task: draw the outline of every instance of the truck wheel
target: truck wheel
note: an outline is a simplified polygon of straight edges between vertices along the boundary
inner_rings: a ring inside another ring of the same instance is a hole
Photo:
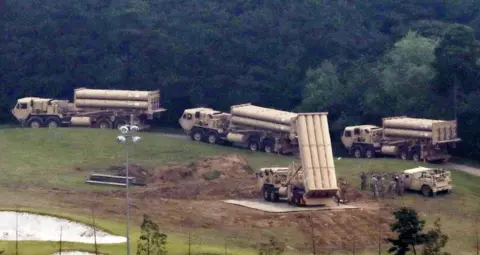
[[[264,200],[267,201],[271,201],[271,193],[270,189],[264,188],[263,191]]]
[[[420,162],[420,154],[418,152],[414,152],[416,153],[413,153],[412,157],[414,161],[418,162],[419,160]]]
[[[208,138],[208,142],[211,144],[217,144],[218,140],[218,135],[216,133],[212,132],[210,134],[209,132]]]
[[[375,157],[375,153],[373,149],[367,149],[365,152],[365,153],[366,158],[373,158]]]
[[[41,119],[37,117],[33,117],[28,120],[27,125],[31,128],[38,128],[42,127],[43,122],[42,119]]]
[[[354,156],[357,158],[361,158],[363,157],[363,153],[361,148],[359,147],[355,147],[354,150]]]
[[[273,200],[274,202],[278,202],[280,198],[278,193],[273,193]]]
[[[123,119],[118,119],[120,120],[116,120],[114,126],[117,129],[121,127],[122,126],[128,125],[130,123],[127,120]]]
[[[104,120],[100,120],[97,125],[98,125],[99,128],[104,129],[111,129],[112,125],[110,121],[105,119]]]
[[[274,151],[274,147],[272,142],[268,141],[266,143],[265,141],[264,147],[264,151],[268,153],[273,153]]]
[[[199,130],[195,130],[195,132],[194,130],[191,136],[192,140],[199,142],[203,140],[203,132]]]
[[[431,189],[431,188],[426,185],[424,185],[423,187],[422,185],[421,191],[424,196],[428,197],[432,196],[432,192],[433,193]]]
[[[46,122],[48,127],[51,128],[56,128],[60,125],[60,121],[58,119],[54,118],[50,118],[46,120],[48,121]]]
[[[252,141],[250,142],[249,143],[249,149],[252,151],[257,151],[259,146],[258,147],[258,143],[253,141]]]

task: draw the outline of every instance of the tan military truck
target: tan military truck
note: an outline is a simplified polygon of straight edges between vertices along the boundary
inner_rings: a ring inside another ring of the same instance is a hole
[[[333,198],[337,196],[338,188],[327,118],[327,113],[307,113],[303,114],[299,114],[294,123],[297,129],[300,152],[301,166],[297,167],[293,164],[289,167],[270,167],[262,168],[256,172],[256,176],[259,189],[261,189],[264,199],[273,202],[285,199],[291,204],[298,206],[319,205],[327,206],[338,205]]]
[[[404,170],[405,180],[405,188],[409,190],[419,191],[425,196],[434,196],[440,192],[449,192],[453,189],[451,176],[451,172],[443,169],[435,168],[428,168],[420,166],[412,169]]]
[[[411,158],[415,161],[425,161],[429,162],[440,161],[446,161],[452,156],[448,154],[448,147],[454,147],[461,139],[457,137],[457,123],[455,120],[451,121],[411,118],[404,116],[385,118],[382,121],[382,128],[372,125],[347,126],[344,130],[341,139],[344,146],[348,149],[349,153],[358,158],[364,157],[371,158],[382,155],[393,156],[406,160]]]
[[[16,105],[11,111],[22,126],[27,126],[33,128],[47,127],[54,128],[62,126],[77,126],[101,128],[107,129],[114,128],[127,124],[131,122],[143,129],[148,128],[146,121],[153,118],[154,114],[160,113],[166,110],[160,107],[160,91],[154,91],[107,90],[79,88],[74,90],[74,102],[71,103],[67,100],[58,100],[49,98],[27,97],[18,99]]]
[[[243,147],[247,147],[253,151],[263,150],[268,153],[290,154],[298,152],[297,130],[293,122],[298,117],[297,113],[283,111],[261,107],[250,104],[232,105],[229,113],[220,112],[210,108],[200,108],[186,109],[179,121],[179,123],[185,133],[191,136],[192,140],[206,142],[212,144],[219,144],[230,145],[237,144]]]

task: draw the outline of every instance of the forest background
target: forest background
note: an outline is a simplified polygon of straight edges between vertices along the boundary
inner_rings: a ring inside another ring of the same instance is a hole
[[[328,0],[122,0],[87,0],[77,1],[53,0],[0,0],[0,46],[0,123],[13,122],[10,110],[18,97],[33,96],[72,99],[74,87],[152,90],[161,89],[162,106],[169,110],[162,118],[163,125],[175,125],[184,108],[207,106],[228,112],[231,105],[249,102],[258,105],[291,111],[328,111],[333,140],[338,140],[345,125],[381,124],[381,118],[398,115],[445,119],[458,119],[461,142],[454,154],[471,157],[480,157],[480,43],[475,39],[480,37],[480,1],[472,0]]]

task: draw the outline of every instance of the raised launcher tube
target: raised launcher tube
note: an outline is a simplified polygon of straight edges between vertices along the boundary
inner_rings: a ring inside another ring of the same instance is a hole
[[[330,199],[335,196],[338,190],[330,136],[329,131],[327,113],[302,113],[294,120],[300,149],[300,156],[302,165],[303,179],[305,190],[303,199],[306,205],[324,205],[334,200]]]

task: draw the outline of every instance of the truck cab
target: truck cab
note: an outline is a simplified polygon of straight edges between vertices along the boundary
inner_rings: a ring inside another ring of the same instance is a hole
[[[353,146],[357,143],[374,145],[374,147],[378,147],[380,143],[382,136],[382,128],[372,125],[361,125],[357,126],[349,126],[345,128],[341,138],[342,143],[347,149],[351,150]]]
[[[425,196],[433,196],[439,192],[449,192],[453,189],[452,185],[451,172],[440,168],[428,168],[420,166],[412,169],[404,170],[406,190],[407,189],[415,191],[419,191]]]
[[[208,108],[199,107],[199,108],[186,109],[179,120],[179,123],[183,130],[188,134],[190,134],[193,128],[198,127],[204,129],[210,129],[214,130],[219,133],[223,133],[223,131],[227,129],[229,124],[229,118],[230,114],[225,113]],[[199,138],[192,137],[197,141],[201,140],[200,136]]]

